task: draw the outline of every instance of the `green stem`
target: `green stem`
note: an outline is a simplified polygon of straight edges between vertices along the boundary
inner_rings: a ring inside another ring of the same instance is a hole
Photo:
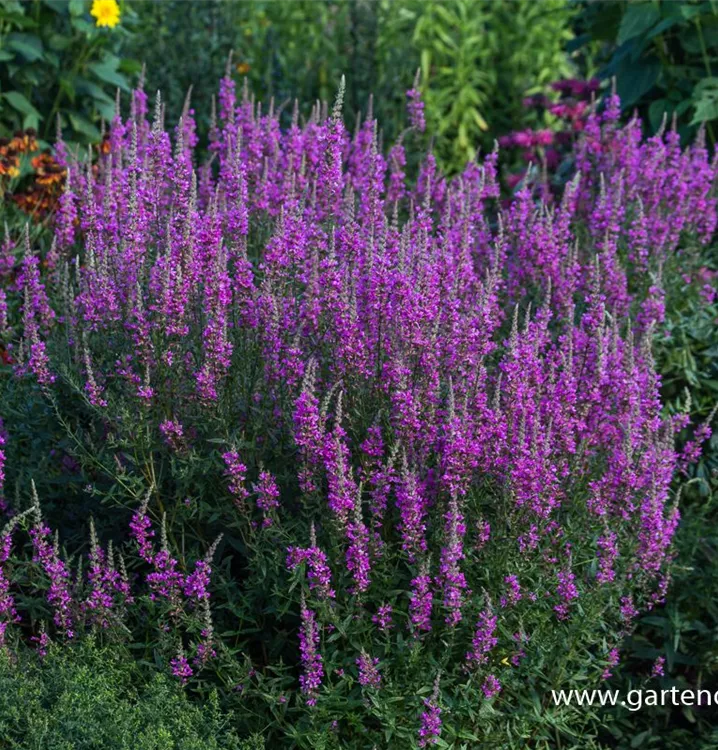
[[[702,57],[708,77],[712,77],[712,72],[706,46],[700,21],[700,17],[696,17],[695,22],[701,48]]]

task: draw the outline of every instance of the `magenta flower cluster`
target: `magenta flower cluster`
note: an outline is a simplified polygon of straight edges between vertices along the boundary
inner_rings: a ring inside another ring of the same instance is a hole
[[[425,648],[455,649],[455,679],[489,700],[497,698],[545,640],[560,648],[577,612],[600,601],[602,616],[619,631],[665,595],[678,512],[670,486],[675,472],[697,457],[707,426],[681,457],[672,445],[679,419],[663,416],[650,340],[665,311],[659,271],[688,232],[705,244],[716,230],[715,166],[701,139],[684,149],[673,130],[643,140],[637,119],[620,127],[615,99],[602,110],[585,104],[574,154],[576,174],[557,201],[541,203],[527,186],[503,204],[498,179],[498,150],[448,180],[428,153],[410,178],[402,142],[383,149],[377,123],[368,117],[351,136],[341,119],[341,100],[332,112],[318,105],[304,123],[238,95],[229,75],[222,81],[206,159],[197,148],[192,110],[187,106],[173,135],[166,131],[160,98],[150,119],[143,89],[133,92],[129,117],[116,116],[96,163],[74,163],[57,218],[55,255],[43,265],[28,239],[9,293],[16,377],[49,398],[59,379],[79,386],[100,422],[125,427],[124,414],[137,414],[171,467],[203,456],[208,505],[235,542],[238,597],[247,581],[267,581],[263,604],[290,634],[298,692],[307,706],[320,706],[335,677],[364,687],[364,700],[391,688],[409,664],[421,663]],[[159,616],[158,630],[173,637],[169,667],[183,683],[213,659],[218,640],[210,617],[212,550],[189,566],[174,507],[155,509],[165,475],[138,472],[131,480],[148,492],[129,520],[139,586]],[[82,612],[104,628],[137,597],[115,557],[92,541],[84,609],[74,601],[68,569],[48,527],[39,518],[31,531],[36,563],[45,577],[55,630],[70,637]],[[0,637],[18,617],[6,571],[12,535],[0,537]],[[421,746],[434,745],[442,730],[438,688],[424,703],[418,734]],[[426,127],[417,87],[408,93],[410,123],[419,131]],[[202,620],[199,640],[183,627],[185,616]],[[137,470],[117,457],[123,477]]]

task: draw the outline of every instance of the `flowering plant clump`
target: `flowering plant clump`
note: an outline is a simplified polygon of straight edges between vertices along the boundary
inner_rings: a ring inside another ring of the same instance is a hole
[[[37,133],[33,128],[17,131],[12,138],[0,138],[0,189],[4,195],[4,199],[14,202],[22,211],[36,220],[43,220],[56,209],[62,194],[67,172],[62,156],[57,157],[51,154],[49,150],[41,151],[37,139]]]
[[[570,158],[573,149],[585,127],[587,118],[595,108],[595,97],[601,82],[597,79],[586,80],[566,79],[551,83],[551,89],[559,94],[559,101],[554,101],[543,93],[524,98],[523,103],[525,108],[536,112],[539,121],[544,120],[547,127],[527,129],[510,133],[499,138],[498,143],[503,148],[518,149],[522,160],[528,166],[522,170],[507,176],[507,184],[512,188],[522,181],[528,182],[545,180],[549,174],[554,178],[565,160]],[[533,180],[530,172],[533,166],[534,171]]]
[[[4,280],[2,337],[12,357],[12,386],[4,398],[7,490],[15,514],[32,506],[34,563],[4,544],[0,573],[5,644],[40,626],[14,595],[14,586],[45,589],[48,637],[65,642],[92,628],[145,645],[191,691],[219,688],[250,732],[263,731],[269,747],[416,747],[497,741],[511,721],[525,728],[536,721],[533,695],[573,679],[601,679],[638,614],[662,601],[670,579],[671,543],[680,516],[671,480],[682,459],[672,440],[686,420],[663,416],[650,340],[663,315],[662,267],[693,262],[693,249],[711,238],[716,225],[715,170],[701,141],[683,150],[672,131],[643,141],[637,121],[619,127],[617,106],[590,112],[576,150],[577,173],[556,205],[540,204],[526,188],[501,206],[496,151],[449,182],[427,154],[414,180],[404,175],[399,143],[385,159],[374,120],[368,118],[351,137],[341,121],[341,90],[332,112],[318,105],[308,122],[281,129],[277,113],[237,94],[231,77],[222,79],[206,160],[200,162],[190,102],[176,127],[167,130],[159,97],[150,122],[145,92],[135,90],[127,118],[118,110],[96,163],[71,163],[51,249],[40,259],[27,234],[3,249],[14,271]],[[11,414],[32,399],[59,438],[43,461],[45,478],[23,454]],[[82,488],[96,520],[92,531],[64,505],[50,475]],[[416,127],[422,109],[412,90],[409,114]],[[86,534],[91,542],[75,574]]]

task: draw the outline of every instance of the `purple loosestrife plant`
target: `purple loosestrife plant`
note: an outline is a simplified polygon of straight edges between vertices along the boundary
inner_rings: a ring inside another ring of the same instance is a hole
[[[419,732],[419,747],[426,747],[437,743],[441,733],[442,722],[441,717],[442,710],[439,705],[439,685],[440,675],[437,675],[434,685],[433,691],[431,697],[423,699],[424,707],[421,718],[421,726]]]
[[[428,574],[428,560],[422,567],[418,576],[411,581],[409,610],[410,614],[410,621],[416,635],[430,631],[432,626],[432,617],[433,595],[431,587],[431,578]]]
[[[58,212],[52,254],[26,237],[6,240],[0,277],[0,337],[13,359],[10,386],[0,396],[4,419],[0,463],[8,514],[38,505],[21,478],[34,475],[49,501],[30,532],[35,563],[8,532],[0,547],[0,621],[5,629],[19,617],[40,638],[19,593],[50,587],[40,602],[53,642],[93,629],[138,643],[189,689],[204,696],[212,685],[272,747],[311,747],[330,741],[351,749],[388,742],[455,743],[472,735],[488,746],[501,744],[508,723],[523,733],[522,712],[500,709],[531,701],[526,685],[546,690],[561,675],[600,680],[608,649],[630,631],[637,617],[665,597],[679,516],[672,478],[697,457],[710,428],[707,423],[679,456],[672,439],[686,420],[664,416],[651,344],[662,323],[668,273],[693,271],[699,248],[716,229],[715,175],[702,138],[683,149],[670,129],[644,140],[637,120],[620,127],[615,100],[603,112],[586,103],[572,158],[577,172],[556,197],[524,187],[501,203],[496,151],[447,180],[432,155],[412,154],[413,131],[383,148],[380,125],[369,112],[351,136],[341,118],[341,91],[333,110],[319,103],[301,124],[298,109],[285,129],[281,108],[237,93],[229,69],[221,84],[207,153],[199,147],[189,100],[179,123],[167,124],[161,97],[150,122],[143,90],[134,91],[128,118],[118,109],[98,154],[66,159],[71,174]],[[23,452],[22,404],[48,416],[37,432],[72,448],[73,457]],[[80,477],[95,519],[90,546],[77,521],[87,506],[71,507],[57,487],[74,487]],[[409,92],[409,125],[425,128],[417,86]],[[490,699],[498,711],[477,717],[477,704]],[[68,561],[85,560],[73,586]],[[430,682],[441,669],[441,695]]]
[[[309,548],[291,547],[287,548],[287,555],[286,564],[288,569],[293,571],[302,563],[306,563],[309,586],[310,591],[319,599],[333,599],[337,595],[331,587],[332,578],[330,569],[328,565],[326,553],[317,546],[315,529],[312,523],[310,541],[311,545]]]
[[[30,532],[33,548],[33,561],[39,564],[47,577],[50,583],[47,593],[47,600],[53,611],[53,620],[58,629],[66,638],[71,639],[75,636],[73,626],[75,616],[73,611],[75,603],[72,597],[69,572],[65,563],[60,557],[57,541],[50,543],[51,530],[43,521],[34,482],[32,482],[32,492],[34,503],[33,509],[34,523]]]
[[[270,514],[280,506],[280,493],[275,480],[271,473],[264,471],[260,471],[258,483],[253,488],[257,498],[256,502],[258,508],[263,512],[263,526],[269,526],[273,522]]]
[[[0,533],[0,647],[5,646],[8,625],[20,623],[21,619],[17,611],[15,601],[11,589],[11,582],[8,571],[8,563],[11,555],[14,530],[24,517],[29,515],[35,510],[31,508],[23,513],[15,516],[7,522]]]
[[[480,665],[488,662],[488,653],[498,644],[498,638],[495,634],[499,618],[488,609],[484,609],[479,616],[471,646],[471,650],[466,654],[467,661],[471,664]]]
[[[171,661],[171,666],[172,674],[178,678],[182,684],[186,684],[188,680],[193,674],[192,669],[183,650],[181,641],[176,655]]]
[[[378,657],[371,658],[366,652],[362,652],[356,663],[358,670],[358,681],[361,686],[377,689],[381,687],[381,676],[378,669],[379,659]]]
[[[424,106],[418,86],[419,86],[420,71],[417,71],[413,86],[406,94],[407,98],[407,109],[411,126],[420,132],[424,132],[426,125],[425,121]]]
[[[312,610],[308,609],[302,600],[301,613],[301,627],[299,635],[299,645],[302,667],[302,673],[299,679],[301,689],[306,697],[306,705],[311,706],[316,705],[318,694],[324,675],[323,661],[319,649],[321,638],[315,614]]]

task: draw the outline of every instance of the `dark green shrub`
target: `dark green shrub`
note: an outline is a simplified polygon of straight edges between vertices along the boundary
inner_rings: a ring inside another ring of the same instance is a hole
[[[12,657],[5,651],[0,654],[0,735],[3,747],[31,750],[260,750],[265,746],[260,737],[240,743],[232,727],[232,716],[221,713],[215,694],[200,706],[190,703],[180,688],[164,676],[147,677],[125,650],[115,647],[101,646],[89,640],[72,648],[50,647],[44,660],[26,649]]]

